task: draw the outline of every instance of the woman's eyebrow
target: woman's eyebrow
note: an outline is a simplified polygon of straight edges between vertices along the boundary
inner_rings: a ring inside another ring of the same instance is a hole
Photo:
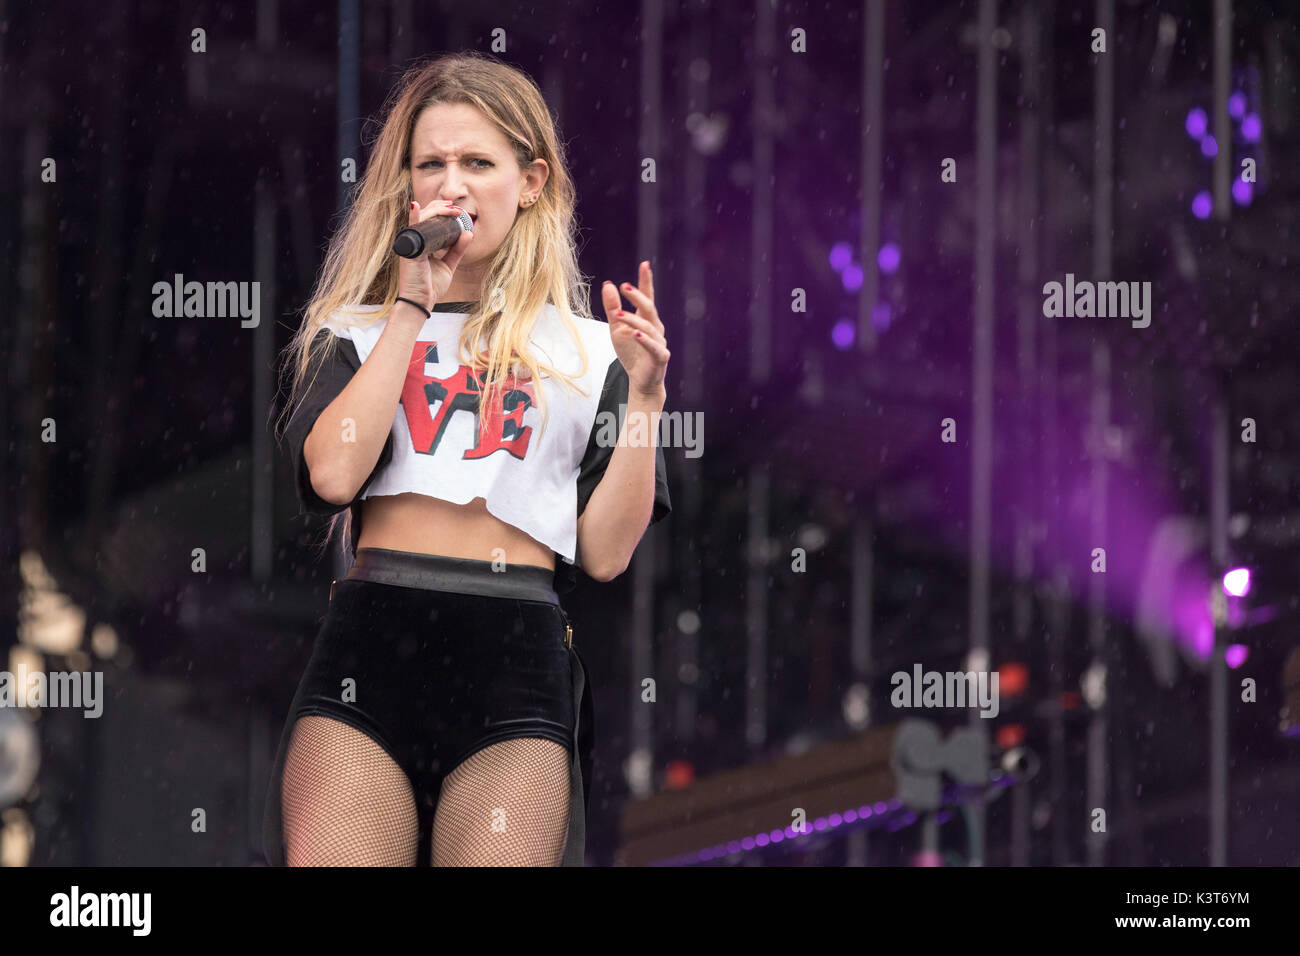
[[[467,149],[462,152],[462,155],[473,157],[486,158],[490,158],[493,154],[489,151],[478,149]],[[418,160],[427,160],[433,158],[437,158],[443,155],[440,151],[432,150],[427,150],[417,154]]]

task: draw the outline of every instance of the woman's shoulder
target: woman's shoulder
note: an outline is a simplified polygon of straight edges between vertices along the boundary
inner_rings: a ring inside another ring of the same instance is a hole
[[[571,312],[572,324],[594,365],[598,367],[602,376],[609,363],[616,355],[613,346],[609,324],[605,321]],[[553,304],[548,302],[544,309],[548,317],[549,333],[548,340],[553,341],[556,336],[572,345],[573,341],[572,335],[568,334],[558,310]]]
[[[386,322],[386,318],[374,318],[383,308],[382,304],[366,305],[355,304],[338,308],[322,321],[320,328],[331,330],[334,334],[344,337],[350,337],[351,330],[372,328],[381,329]]]

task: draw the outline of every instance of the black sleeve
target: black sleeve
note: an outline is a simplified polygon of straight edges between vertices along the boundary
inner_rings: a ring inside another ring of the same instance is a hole
[[[608,369],[598,409],[577,479],[577,511],[580,516],[603,476],[614,451],[614,447],[601,447],[598,442],[603,422],[608,419],[606,412],[611,413],[618,420],[620,433],[626,414],[619,406],[626,406],[629,393],[629,380],[621,362],[615,357]],[[671,513],[672,508],[667,481],[664,454],[661,446],[657,446],[655,454],[655,488],[653,508],[650,524],[654,524]]]
[[[320,498],[313,488],[303,452],[306,439],[319,416],[341,392],[361,365],[354,343],[347,338],[338,337],[328,356],[324,353],[328,337],[334,334],[329,328],[322,328],[311,343],[309,363],[303,385],[305,390],[284,431],[284,441],[290,453],[301,512],[328,516],[333,515],[355,504],[380,470],[392,460],[393,437],[390,431],[374,468],[351,502],[335,505]]]

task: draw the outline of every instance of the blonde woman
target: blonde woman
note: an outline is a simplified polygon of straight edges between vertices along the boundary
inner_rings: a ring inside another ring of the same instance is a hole
[[[575,565],[600,582],[624,572],[645,529],[671,511],[657,427],[669,354],[646,261],[635,285],[602,285],[603,322],[592,316],[574,245],[574,189],[551,115],[531,78],[493,58],[473,53],[438,58],[409,70],[394,90],[350,210],[335,236],[285,367],[293,377],[282,436],[292,458],[302,510],[340,520],[356,559],[345,579],[334,582],[328,608],[284,725],[267,796],[264,843],[272,865],[582,865],[593,737],[590,691],[559,596],[576,584]],[[448,249],[406,260],[391,253],[395,235],[408,224],[465,212],[475,226]]]

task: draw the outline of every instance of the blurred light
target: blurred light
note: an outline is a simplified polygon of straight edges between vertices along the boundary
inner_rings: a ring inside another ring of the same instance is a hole
[[[695,779],[695,773],[693,765],[687,761],[681,760],[674,760],[669,763],[665,769],[665,785],[667,789],[682,789],[693,783]]]
[[[1250,592],[1250,573],[1248,568],[1240,567],[1228,571],[1223,578],[1223,587],[1225,592],[1236,597],[1243,597]]]
[[[1201,141],[1201,150],[1203,154],[1208,157],[1213,157],[1217,155],[1217,142],[1213,136],[1207,134]]]
[[[845,693],[842,703],[842,715],[847,725],[855,730],[862,730],[868,726],[870,711],[870,701],[869,690],[865,684],[858,682],[851,685]]]
[[[1213,626],[1209,620],[1202,620],[1198,626],[1194,635],[1193,646],[1198,655],[1202,658],[1208,657],[1213,646]]]
[[[97,656],[106,659],[110,659],[115,656],[119,648],[119,641],[115,630],[109,625],[105,623],[97,623],[92,631],[91,644],[92,649]]]
[[[33,550],[25,550],[19,556],[19,569],[22,582],[20,594],[19,642],[51,654],[66,654],[81,646],[85,632],[86,615],[83,609],[59,589],[58,583],[49,572],[39,553]]]
[[[1245,113],[1247,105],[1247,100],[1244,92],[1236,91],[1229,96],[1227,103],[1227,111],[1232,118],[1241,119]]]
[[[832,246],[829,257],[829,262],[832,268],[839,272],[843,271],[850,263],[852,259],[852,253],[851,248],[848,242],[838,242]]]
[[[833,327],[831,336],[833,343],[838,349],[845,350],[852,346],[855,338],[855,325],[850,319],[840,319]]]
[[[944,863],[942,855],[939,851],[933,850],[918,850],[913,855],[911,859],[911,865],[915,867],[942,867]]]
[[[1239,179],[1233,181],[1232,194],[1234,199],[1239,205],[1246,206],[1250,205],[1253,197],[1253,184]]]
[[[1205,135],[1208,125],[1208,118],[1205,110],[1198,107],[1189,110],[1186,118],[1185,127],[1189,135],[1194,139],[1199,140]]]
[[[892,322],[892,311],[888,303],[884,302],[877,302],[872,311],[872,323],[877,332],[884,332],[889,328]]]
[[[850,291],[857,291],[862,287],[863,281],[863,271],[860,266],[853,264],[848,264],[841,272],[842,283],[845,290]]]
[[[0,813],[0,868],[28,867],[35,844],[35,829],[25,811],[17,807],[11,807]]]
[[[1028,674],[1027,667],[1021,662],[1009,662],[998,668],[999,680],[999,692],[1007,696],[1016,696],[1024,692],[1028,683]]]
[[[1020,745],[1025,740],[1025,727],[1020,724],[1009,724],[998,728],[995,737],[995,742],[1000,749],[1006,750]]]
[[[1227,646],[1225,653],[1225,660],[1228,667],[1234,669],[1239,667],[1246,661],[1248,654],[1248,649],[1245,645],[1237,644]]]
[[[1194,198],[1191,205],[1191,209],[1194,215],[1199,219],[1207,219],[1212,211],[1212,201],[1211,194],[1207,191],[1200,191]]]
[[[1262,130],[1262,125],[1258,114],[1254,113],[1250,113],[1243,118],[1241,128],[1243,137],[1248,142],[1255,143],[1259,141]]]
[[[1072,710],[1078,707],[1081,701],[1080,693],[1073,691],[1064,691],[1060,696],[1060,705],[1062,710]]]
[[[896,272],[901,260],[901,254],[897,244],[890,242],[883,245],[878,251],[877,262],[882,272],[886,274],[892,274]]]
[[[701,620],[699,614],[695,610],[687,609],[680,612],[677,617],[677,626],[679,631],[684,634],[691,635],[698,633],[701,624]]]

